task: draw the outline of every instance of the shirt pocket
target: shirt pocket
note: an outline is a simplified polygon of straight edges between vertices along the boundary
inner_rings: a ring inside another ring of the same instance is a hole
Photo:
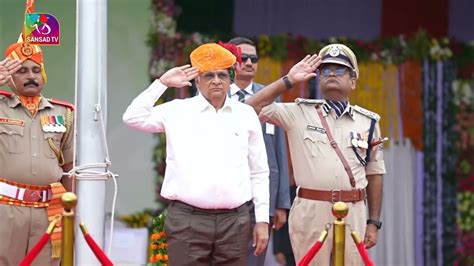
[[[326,135],[318,132],[304,131],[304,132],[303,136],[305,145],[312,157],[315,158],[324,157],[324,149],[327,144],[327,139]]]
[[[62,135],[64,134],[49,132],[45,132],[44,135],[43,149],[45,157],[51,159],[57,158],[55,151],[53,149],[58,150],[56,151],[61,151],[61,143]]]
[[[24,126],[7,124],[0,124],[0,141],[1,145],[5,147],[6,151],[11,154],[20,154],[24,153],[25,149],[25,142],[23,137],[24,135]]]
[[[223,151],[222,155],[228,153],[230,156],[232,166],[233,165],[240,166],[248,163],[247,160],[249,153],[249,149],[253,147],[249,147],[249,136],[247,132],[240,130],[232,130],[232,131],[225,133],[229,135],[229,139],[222,143],[220,149],[227,150],[227,152]],[[230,153],[228,150],[230,147]]]

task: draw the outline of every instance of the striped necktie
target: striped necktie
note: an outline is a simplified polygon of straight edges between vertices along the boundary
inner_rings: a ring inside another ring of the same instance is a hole
[[[238,95],[238,101],[240,102],[244,102],[245,100],[246,93],[247,95],[248,93],[248,92],[244,90],[239,90],[235,93]]]
[[[326,102],[331,108],[335,110],[336,116],[338,118],[340,117],[346,108],[348,104],[348,102],[346,101],[336,101],[326,100]]]

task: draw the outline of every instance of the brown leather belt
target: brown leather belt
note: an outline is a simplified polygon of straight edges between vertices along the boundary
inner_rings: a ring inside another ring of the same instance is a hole
[[[366,189],[346,190],[334,190],[328,191],[308,189],[300,187],[298,191],[298,197],[312,200],[327,201],[333,203],[340,201],[345,202],[356,202],[361,201],[366,199]]]

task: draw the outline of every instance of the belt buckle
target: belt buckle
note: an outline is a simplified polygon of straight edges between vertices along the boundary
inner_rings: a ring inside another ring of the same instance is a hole
[[[333,203],[333,204],[337,202],[342,200],[342,194],[340,190],[332,190],[330,191],[331,193],[331,203]],[[336,199],[337,192],[339,192],[339,199]]]
[[[40,201],[42,197],[39,191],[35,190],[26,190],[24,196],[24,200],[32,202],[38,202]]]

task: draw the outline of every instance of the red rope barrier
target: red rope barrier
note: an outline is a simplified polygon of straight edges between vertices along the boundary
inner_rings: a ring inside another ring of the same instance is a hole
[[[96,257],[103,266],[113,266],[113,264],[107,256],[99,246],[90,235],[87,231],[84,224],[82,222],[80,225],[81,230],[86,241],[92,251],[95,255]]]
[[[356,231],[352,231],[351,234],[352,237],[355,243],[361,257],[363,261],[365,266],[375,266],[374,262],[371,259],[365,247],[363,242]]]
[[[309,265],[309,264],[314,257],[321,248],[323,244],[324,243],[318,240],[305,255],[299,263],[298,266],[305,266]]]
[[[44,234],[41,238],[25,257],[23,259],[20,263],[19,266],[29,266],[34,260],[41,251],[43,249],[50,239],[51,234],[45,233]]]
[[[360,255],[365,265],[366,266],[376,266],[370,258],[368,254],[367,250],[366,250],[363,242],[359,242],[361,243],[357,243],[356,245]]]
[[[113,264],[110,260],[89,234],[85,235],[84,236],[84,237],[89,246],[95,255],[96,257],[103,266],[112,266]]]
[[[317,253],[318,253],[327,237],[329,229],[330,229],[330,224],[327,224],[324,230],[321,234],[318,240],[308,251],[298,264],[298,266],[308,266],[311,261]]]

